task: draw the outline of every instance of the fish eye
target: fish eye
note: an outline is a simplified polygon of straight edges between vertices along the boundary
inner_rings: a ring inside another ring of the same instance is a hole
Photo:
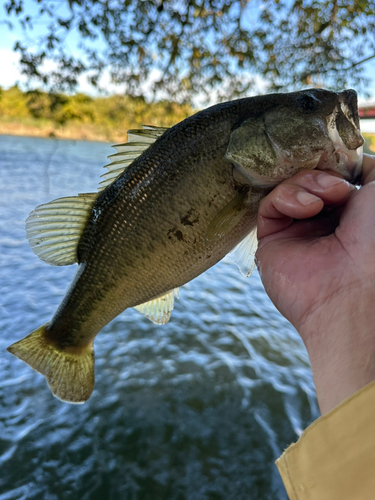
[[[317,99],[310,95],[306,94],[297,99],[297,106],[303,110],[312,111],[317,109],[319,102]]]

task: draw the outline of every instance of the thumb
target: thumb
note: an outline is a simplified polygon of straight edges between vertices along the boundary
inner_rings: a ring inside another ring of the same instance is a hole
[[[344,246],[356,259],[360,258],[365,259],[375,267],[375,181],[371,181],[352,194],[352,195],[343,212],[339,225],[336,230],[336,236]],[[375,176],[375,170],[368,175]]]

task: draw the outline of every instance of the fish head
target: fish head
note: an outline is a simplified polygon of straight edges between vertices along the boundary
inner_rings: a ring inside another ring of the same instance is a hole
[[[275,95],[271,106],[262,113],[248,119],[232,133],[226,156],[235,166],[242,176],[246,177],[251,184],[263,187],[271,187],[305,169],[317,169],[337,172],[348,181],[356,182],[361,174],[364,138],[361,137],[356,92],[350,89],[339,93],[318,89],[310,89],[305,91]]]

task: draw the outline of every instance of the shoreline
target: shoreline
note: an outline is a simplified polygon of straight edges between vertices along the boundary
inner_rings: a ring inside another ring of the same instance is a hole
[[[106,128],[89,124],[83,124],[71,125],[67,127],[61,126],[57,126],[52,123],[43,123],[37,124],[33,123],[5,122],[0,122],[0,135],[5,135],[25,137],[32,137],[61,140],[67,140],[82,141],[112,143],[113,144],[126,142],[127,138],[127,129],[123,133],[119,133],[110,128]],[[364,152],[371,154],[375,154],[375,134],[363,132],[363,135],[366,141]]]
[[[91,125],[80,125],[64,127],[51,124],[34,124],[11,122],[0,122],[0,135],[5,135],[25,137],[33,137],[50,139],[84,141],[114,143],[122,143],[127,141],[127,131],[125,130],[121,134],[113,130]]]

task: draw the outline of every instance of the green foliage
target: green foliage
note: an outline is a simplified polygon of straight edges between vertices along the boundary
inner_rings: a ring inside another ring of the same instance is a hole
[[[370,154],[374,154],[375,152],[375,134],[368,134],[364,133],[363,136],[365,140],[364,151],[365,153]]]
[[[188,101],[197,94],[210,97],[215,90],[217,100],[227,100],[244,93],[254,85],[254,74],[260,74],[269,81],[273,90],[285,89],[290,90],[308,85],[322,86],[338,90],[350,85],[358,87],[366,84],[361,71],[362,63],[375,57],[375,3],[362,0],[264,0],[260,3],[243,0],[87,0],[63,0],[56,5],[55,0],[7,0],[4,5],[8,20],[4,22],[10,27],[18,21],[24,29],[26,39],[17,41],[14,49],[20,53],[22,70],[27,76],[52,88],[74,88],[82,74],[86,74],[93,85],[98,86],[104,71],[109,71],[112,82],[125,85],[127,94],[142,96],[145,92],[145,84],[151,85],[155,95],[168,95],[181,101]],[[79,39],[80,51],[71,51],[65,40],[71,34]],[[37,23],[46,26],[42,36],[33,36],[32,28]],[[46,60],[55,62],[52,70],[43,69]]]
[[[26,118],[30,116],[30,112],[28,107],[27,100],[24,96],[23,92],[16,86],[15,86],[6,91],[1,88],[0,101],[0,116],[4,118],[20,118],[18,119]]]
[[[108,97],[92,98],[83,94],[68,95],[53,93],[48,93],[38,90],[22,92],[16,85],[8,90],[0,89],[0,115],[2,121],[14,119],[18,121],[31,120],[35,123],[48,121],[56,127],[84,124],[107,130],[109,137],[114,136],[118,133],[125,135],[126,130],[146,124],[151,124],[161,126],[171,126],[195,112],[187,105],[179,105],[173,102],[165,101],[148,104],[143,98],[136,98],[128,96],[115,95]]]

